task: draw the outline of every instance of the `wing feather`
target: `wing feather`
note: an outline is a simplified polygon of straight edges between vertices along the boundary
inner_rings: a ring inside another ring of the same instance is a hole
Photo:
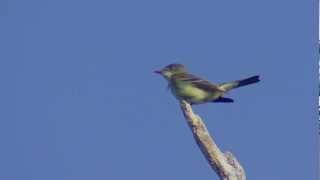
[[[223,92],[223,90],[219,88],[220,87],[208,81],[191,74],[183,73],[181,74],[174,75],[177,76],[172,79],[174,79],[188,83],[190,83],[194,86],[205,91],[213,91],[211,92],[218,91]]]

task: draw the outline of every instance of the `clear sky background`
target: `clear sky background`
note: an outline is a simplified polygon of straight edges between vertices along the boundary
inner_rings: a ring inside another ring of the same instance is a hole
[[[261,75],[261,83],[235,90],[228,95],[236,100],[234,104],[206,104],[193,107],[205,121],[208,128],[222,149],[232,151],[244,166],[248,179],[263,180],[317,180],[317,84],[318,80],[317,51],[317,3],[310,0],[301,1],[277,0],[259,1],[253,0],[231,1],[206,0],[200,1],[164,0],[160,1],[148,0],[28,0],[1,0],[0,5],[0,68],[1,89],[0,138],[0,180],[118,180],[135,179],[139,180],[218,179],[201,154],[183,117],[177,102],[166,88],[167,84],[163,78],[151,72],[173,62],[184,63],[191,72],[214,82],[225,82],[257,74]]]

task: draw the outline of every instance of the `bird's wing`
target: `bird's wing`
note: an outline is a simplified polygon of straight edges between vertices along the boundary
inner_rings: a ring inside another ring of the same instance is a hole
[[[218,91],[223,92],[223,90],[219,88],[220,87],[208,81],[191,74],[183,73],[181,74],[173,75],[176,76],[172,79],[175,79],[179,81],[184,81],[182,82],[190,83],[194,86],[200,89],[202,89],[206,91]]]

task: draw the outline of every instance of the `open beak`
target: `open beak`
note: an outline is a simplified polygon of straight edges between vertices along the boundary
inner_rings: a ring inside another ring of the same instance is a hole
[[[161,74],[162,74],[162,71],[158,70],[157,70],[155,71],[154,72],[154,73]]]

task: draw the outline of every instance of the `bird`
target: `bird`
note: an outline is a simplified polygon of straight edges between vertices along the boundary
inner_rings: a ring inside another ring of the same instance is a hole
[[[261,80],[259,75],[252,76],[244,79],[227,82],[225,83],[215,84],[189,73],[186,68],[183,64],[174,63],[166,66],[160,70],[153,71],[155,73],[160,74],[166,79],[168,83],[168,87],[176,98],[176,99],[185,101],[192,105],[206,103],[210,102],[217,103],[233,103],[234,101],[233,99],[225,96],[226,93],[233,89],[252,84],[257,83]]]

